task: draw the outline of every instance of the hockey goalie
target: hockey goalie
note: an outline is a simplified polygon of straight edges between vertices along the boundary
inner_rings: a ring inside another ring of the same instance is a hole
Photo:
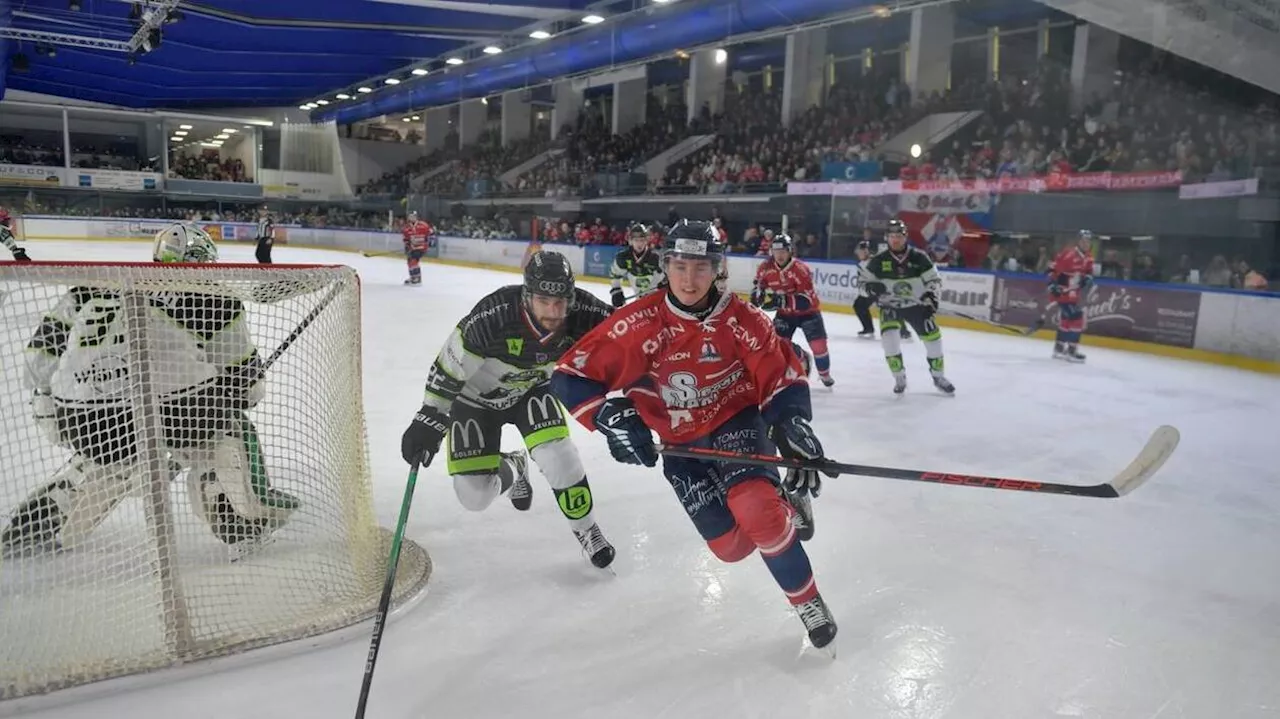
[[[80,546],[123,499],[140,492],[147,477],[146,432],[159,425],[163,437],[149,445],[165,453],[169,480],[185,469],[190,507],[216,538],[233,548],[233,557],[263,540],[285,523],[299,504],[298,498],[270,487],[256,430],[247,413],[265,396],[264,368],[244,320],[244,306],[237,298],[189,291],[156,291],[144,295],[149,354],[146,363],[159,419],[135,416],[136,360],[127,338],[124,299],[116,290],[74,286],[49,310],[27,344],[25,381],[31,393],[32,418],[45,436],[71,453],[66,463],[15,510],[0,530],[0,544],[7,556]],[[152,260],[161,263],[207,263],[217,261],[217,248],[205,232],[185,224],[175,224],[156,234]]]

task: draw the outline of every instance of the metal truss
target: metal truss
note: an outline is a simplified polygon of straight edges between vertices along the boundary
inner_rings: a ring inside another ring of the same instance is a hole
[[[71,35],[63,33],[9,27],[0,29],[0,38],[4,38],[16,40],[101,50],[116,52],[130,52],[129,43],[125,41],[83,36]]]
[[[141,49],[147,51],[155,48],[143,47],[152,32],[158,30],[166,21],[173,10],[177,8],[182,0],[153,0],[149,2],[145,2],[136,3],[142,7],[142,24],[127,44],[127,52],[136,53]]]

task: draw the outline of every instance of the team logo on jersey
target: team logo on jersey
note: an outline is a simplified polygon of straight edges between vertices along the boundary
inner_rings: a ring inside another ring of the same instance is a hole
[[[722,358],[708,337],[703,340],[702,346],[698,360],[699,363],[720,362]]]
[[[508,352],[513,356],[518,356],[522,353],[524,340],[520,338],[510,338],[506,340]]]

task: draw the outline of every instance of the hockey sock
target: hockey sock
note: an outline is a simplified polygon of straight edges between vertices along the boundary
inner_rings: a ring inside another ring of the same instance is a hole
[[[726,502],[739,526],[751,539],[759,549],[765,564],[792,605],[801,604],[812,599],[817,593],[810,561],[791,521],[791,510],[766,479],[752,478],[730,488]]]
[[[818,339],[810,342],[810,348],[814,355],[815,365],[820,375],[827,376],[830,371],[830,361],[826,339]]]
[[[881,341],[890,370],[895,376],[904,372],[904,366],[901,351],[901,340],[897,326],[886,328],[882,324],[881,331]]]
[[[944,373],[943,346],[940,338],[925,340],[925,347],[931,374],[938,377]]]

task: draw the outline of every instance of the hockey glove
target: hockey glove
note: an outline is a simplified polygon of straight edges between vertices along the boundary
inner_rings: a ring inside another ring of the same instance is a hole
[[[609,448],[615,460],[622,463],[637,464],[652,467],[656,465],[658,458],[658,452],[649,429],[640,417],[631,400],[626,398],[612,398],[606,400],[597,412],[594,418],[597,429],[606,436]]]
[[[803,416],[793,415],[783,420],[774,428],[773,437],[781,455],[786,458],[805,460],[818,464],[824,459],[824,450],[808,421]],[[815,498],[819,496],[823,482],[818,469],[788,469],[787,474],[783,481],[784,488],[789,492],[803,496],[807,494]],[[832,472],[823,472],[832,477],[837,475]]]
[[[12,255],[15,261],[20,262],[30,262],[31,260],[23,247],[15,247],[12,251]]]
[[[625,303],[625,299],[623,291],[621,288],[611,288],[611,302],[614,308],[622,308]]]
[[[936,313],[939,307],[939,300],[937,295],[933,292],[929,291],[924,293],[921,298],[922,307],[925,311],[924,313],[925,319],[933,317]]]
[[[402,458],[409,464],[419,463],[423,468],[428,467],[436,454],[447,431],[448,416],[436,408],[424,403],[402,436]]]
[[[1063,293],[1063,287],[1056,283],[1051,283],[1048,287],[1048,291],[1051,296],[1055,298],[1060,297]]]
[[[31,400],[32,416],[37,427],[48,438],[56,444],[61,444],[61,438],[56,413],[56,405],[49,390],[35,389]]]
[[[866,295],[870,298],[875,299],[882,295],[886,294],[888,291],[887,285],[883,282],[877,281],[869,281],[863,283],[862,287]]]

